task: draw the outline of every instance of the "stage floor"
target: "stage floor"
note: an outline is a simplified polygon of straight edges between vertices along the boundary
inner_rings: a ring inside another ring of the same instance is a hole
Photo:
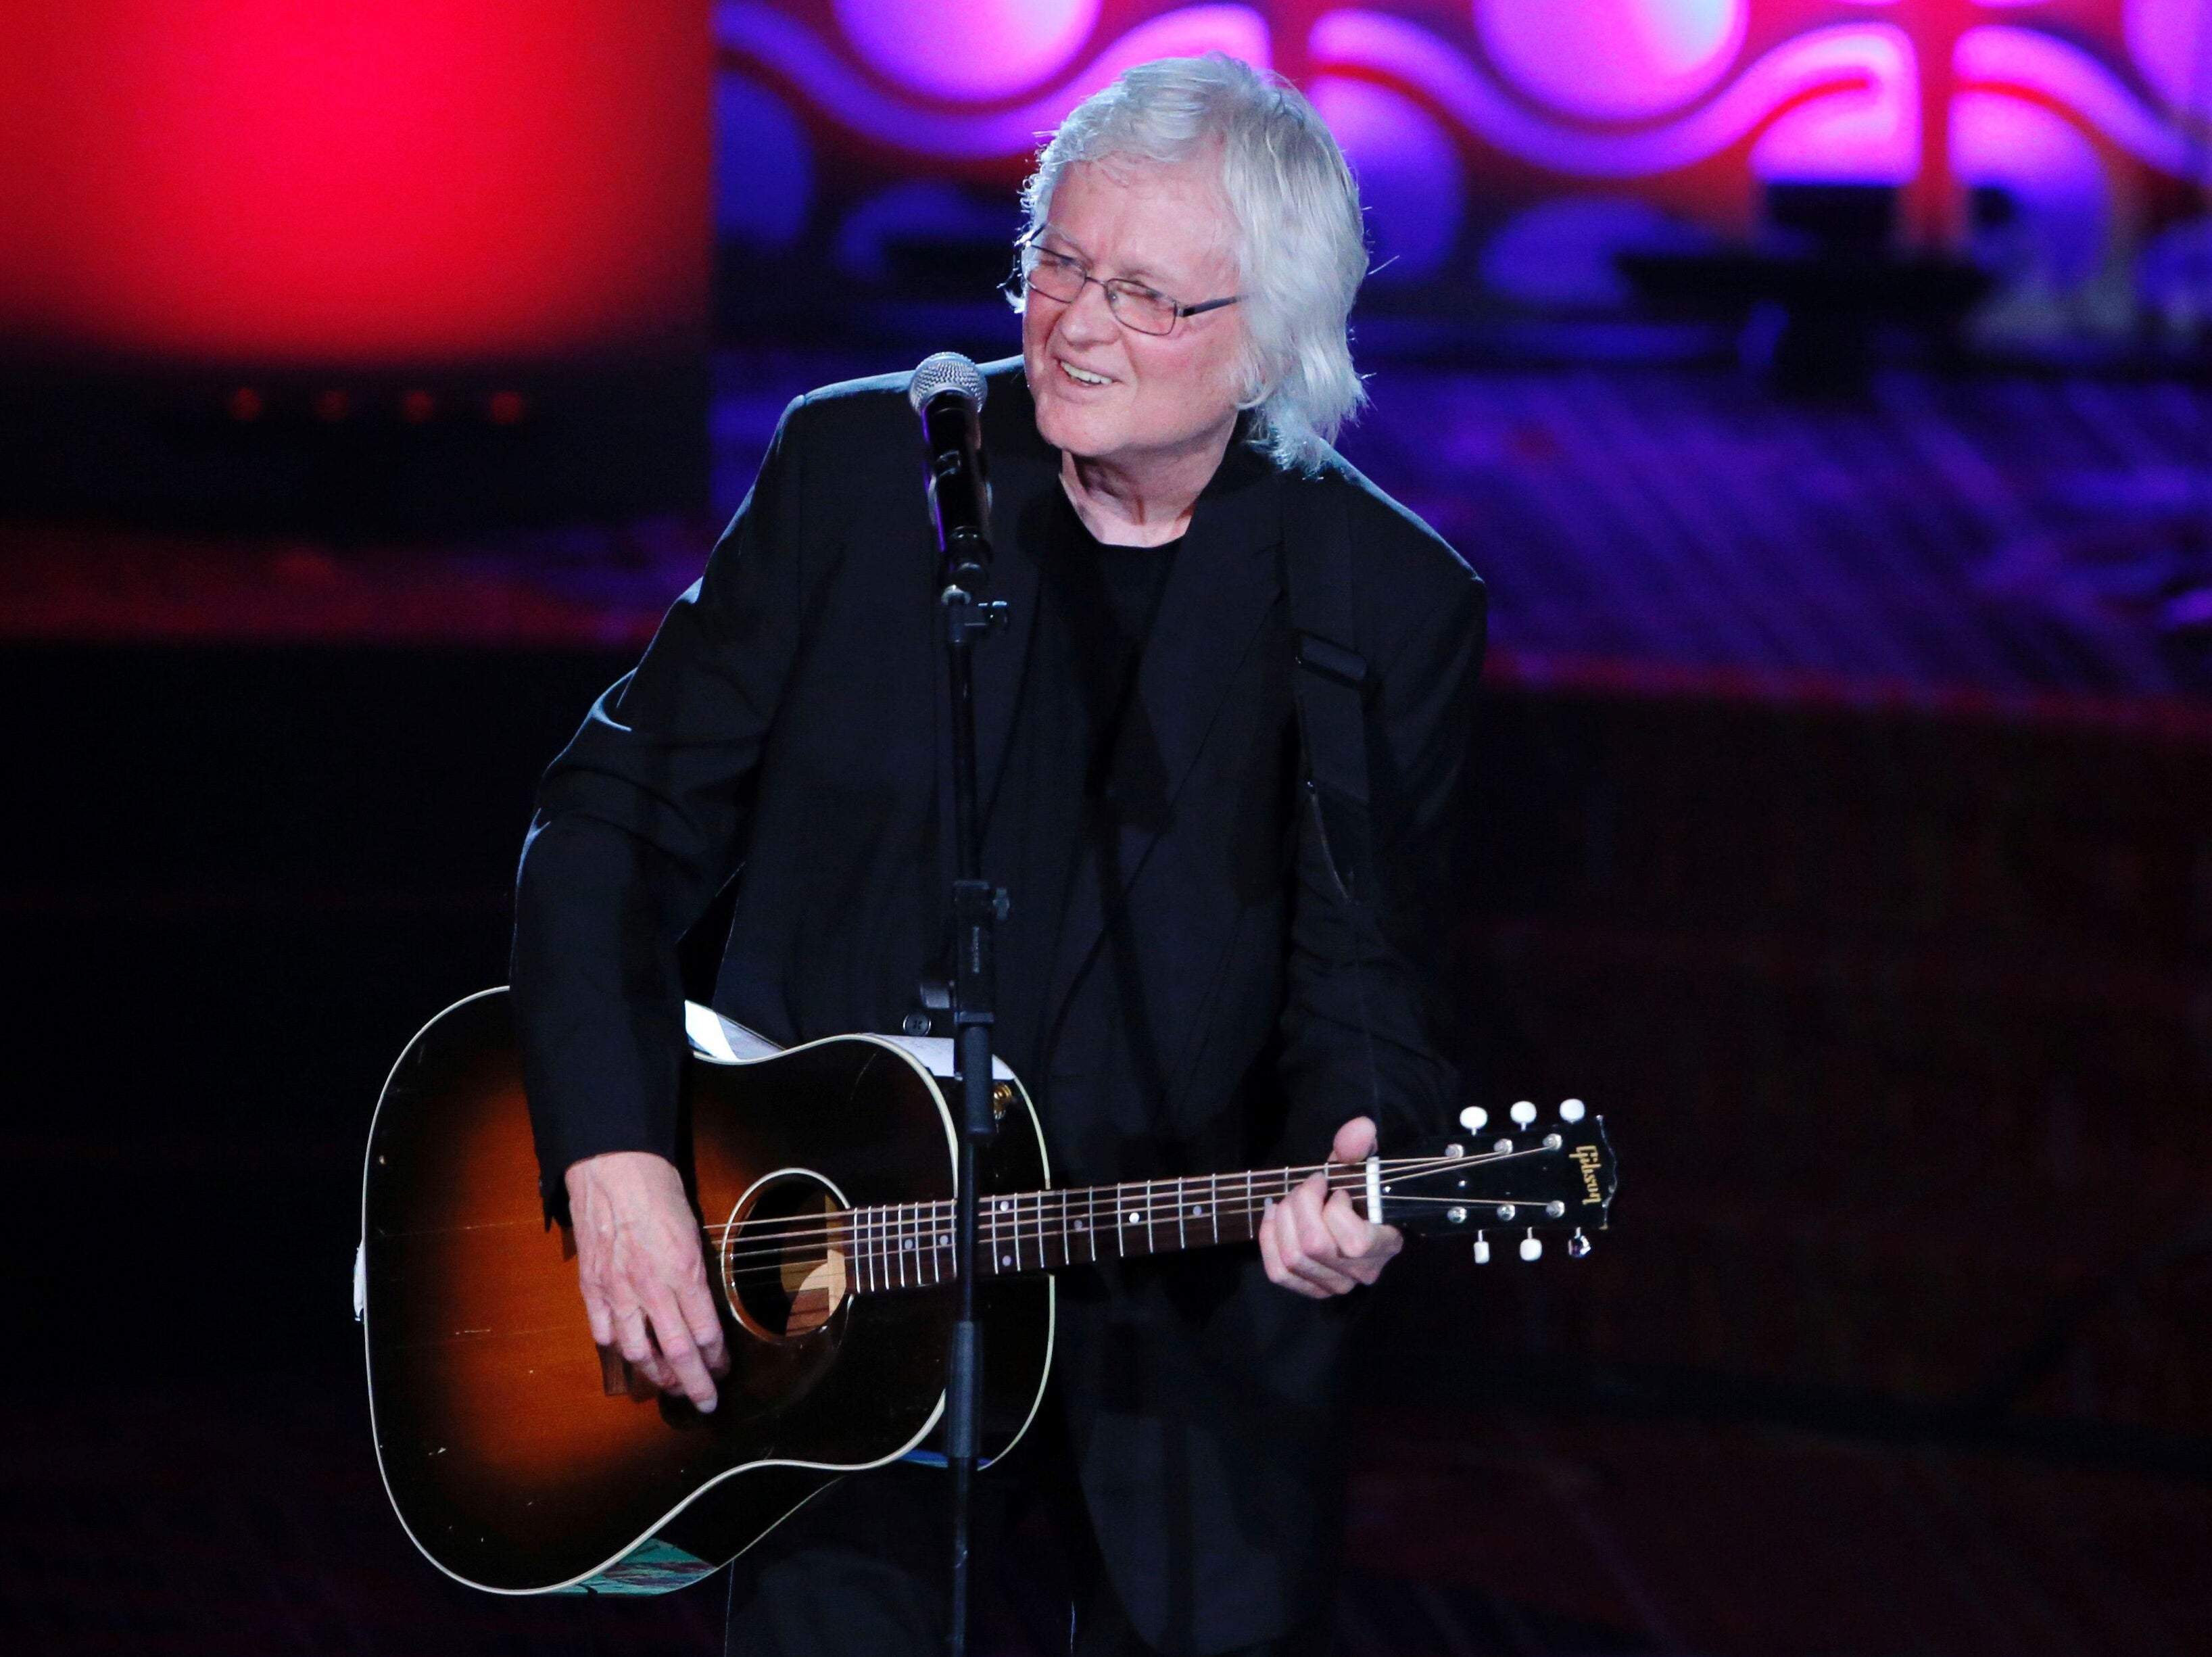
[[[2007,1654],[2007,1657],[2159,1657],[2201,1648],[2208,1600],[2201,1574],[2202,1493],[2162,1478],[1920,1445],[1882,1446],[1707,1423],[1648,1423],[1510,1411],[1370,1413],[1357,1444],[1349,1568],[1337,1601],[1345,1657],[1863,1657],[1863,1654]],[[501,1599],[459,1588],[422,1563],[390,1517],[369,1453],[365,1409],[321,1378],[274,1375],[163,1392],[11,1399],[0,1445],[0,1645],[52,1657],[703,1657],[720,1649],[724,1578],[657,1599]],[[1001,1549],[982,1607],[979,1657],[1048,1657],[1063,1647],[1066,1606],[1048,1587],[1057,1571],[1024,1531]]]

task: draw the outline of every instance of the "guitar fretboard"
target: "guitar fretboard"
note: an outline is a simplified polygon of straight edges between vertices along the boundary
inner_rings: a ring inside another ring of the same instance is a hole
[[[1267,1206],[1319,1170],[1307,1166],[986,1197],[979,1211],[978,1258],[985,1273],[994,1276],[1045,1271],[1093,1262],[1249,1241],[1255,1236]],[[854,1209],[839,1216],[836,1241],[846,1249],[853,1285],[859,1292],[929,1286],[956,1276],[955,1206],[951,1201]],[[1360,1212],[1366,1214],[1367,1172],[1364,1164],[1334,1164],[1326,1169],[1331,1188],[1351,1191]]]

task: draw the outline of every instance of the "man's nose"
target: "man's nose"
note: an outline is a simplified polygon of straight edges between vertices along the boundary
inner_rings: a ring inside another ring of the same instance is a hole
[[[1085,282],[1075,299],[1067,304],[1060,322],[1060,331],[1071,344],[1102,343],[1113,338],[1119,333],[1119,325],[1113,313],[1104,287],[1095,282]]]

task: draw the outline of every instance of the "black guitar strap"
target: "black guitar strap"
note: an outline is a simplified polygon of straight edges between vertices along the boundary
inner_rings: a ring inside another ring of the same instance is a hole
[[[1373,895],[1374,855],[1364,722],[1369,665],[1352,646],[1349,531],[1342,495],[1338,489],[1300,478],[1286,489],[1284,524],[1285,575],[1294,650],[1293,689],[1304,768],[1304,796],[1340,896],[1365,905]]]
[[[1285,495],[1284,572],[1294,650],[1293,693],[1304,767],[1304,798],[1338,895],[1347,906],[1347,938],[1363,1044],[1370,1116],[1379,1126],[1383,1115],[1366,981],[1366,966],[1380,918],[1365,730],[1365,699],[1370,689],[1370,665],[1352,646],[1352,549],[1343,492],[1323,483],[1299,478],[1291,481]]]

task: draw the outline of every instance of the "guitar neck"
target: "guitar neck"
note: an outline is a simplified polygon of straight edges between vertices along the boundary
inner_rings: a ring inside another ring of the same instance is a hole
[[[1007,1276],[1091,1263],[1250,1241],[1255,1235],[1267,1206],[1316,1173],[1326,1173],[1331,1189],[1349,1191],[1358,1211],[1371,1218],[1366,1164],[1328,1164],[988,1196],[980,1209],[977,1258],[986,1275]],[[840,1217],[853,1284],[858,1292],[926,1286],[955,1277],[954,1204],[946,1202],[854,1209]]]

